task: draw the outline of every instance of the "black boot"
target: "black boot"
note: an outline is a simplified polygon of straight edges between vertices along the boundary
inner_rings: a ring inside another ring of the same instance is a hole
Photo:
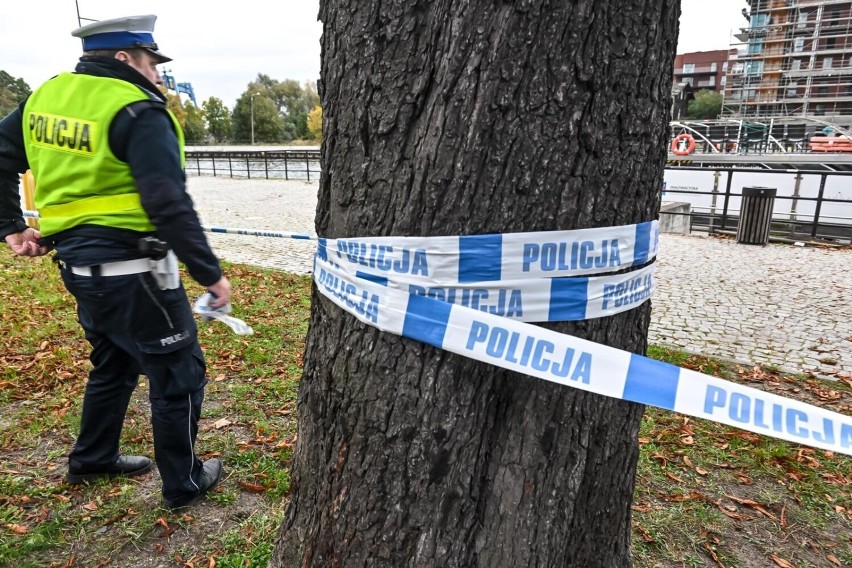
[[[177,509],[189,506],[205,495],[217,485],[221,478],[223,471],[223,466],[221,460],[217,458],[212,458],[202,463],[202,470],[199,481],[200,488],[197,492],[188,494],[174,499],[164,499],[165,505],[171,509]]]
[[[149,458],[142,456],[120,456],[114,463],[108,466],[89,469],[84,467],[75,467],[73,463],[69,463],[69,468],[66,477],[66,481],[70,484],[79,484],[93,481],[103,478],[109,478],[121,476],[130,477],[142,475],[150,471],[152,466],[152,462]]]

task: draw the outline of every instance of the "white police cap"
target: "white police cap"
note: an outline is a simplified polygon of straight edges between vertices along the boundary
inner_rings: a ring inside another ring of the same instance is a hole
[[[106,49],[124,49],[137,48],[146,50],[156,57],[159,63],[163,63],[173,60],[159,51],[152,34],[157,17],[156,15],[141,15],[139,16],[130,16],[98,21],[79,28],[72,32],[72,36],[81,38],[83,42],[83,51]]]

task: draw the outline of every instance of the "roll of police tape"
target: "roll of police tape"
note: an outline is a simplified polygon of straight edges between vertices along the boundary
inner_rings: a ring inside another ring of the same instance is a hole
[[[463,356],[534,377],[602,395],[654,406],[773,437],[852,456],[852,418],[794,400],[546,329],[499,315],[499,310],[440,298],[438,294],[423,294],[404,284],[411,276],[415,263],[409,250],[408,270],[385,270],[380,274],[368,270],[387,266],[390,253],[397,254],[393,261],[403,262],[402,246],[390,244],[383,239],[359,239],[359,247],[320,240],[314,266],[314,278],[321,293],[337,305],[363,322],[381,330],[426,343]],[[508,274],[515,274],[537,258],[531,251]],[[478,263],[480,276],[497,276],[485,268],[486,258]],[[379,241],[395,250],[384,250],[383,262],[379,260]],[[598,315],[611,315],[603,310],[606,294],[596,300],[602,305]],[[569,260],[563,263],[566,270],[573,270],[573,263]],[[346,252],[355,250],[355,258],[346,258]],[[547,267],[560,265],[555,259]],[[504,256],[502,261],[501,275],[506,264]]]

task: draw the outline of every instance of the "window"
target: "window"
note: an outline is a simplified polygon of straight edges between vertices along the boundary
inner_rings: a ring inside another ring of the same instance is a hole
[[[791,63],[791,70],[796,71],[801,69],[801,66],[802,60],[794,59]]]
[[[793,81],[788,84],[787,91],[787,97],[796,97],[798,93],[798,83],[794,81]]]
[[[710,72],[715,73],[717,70],[717,64],[716,62],[712,62],[710,66]]]
[[[710,76],[708,84],[709,87],[715,87],[715,78],[716,80],[715,74],[714,76]]]
[[[726,73],[728,69],[728,63],[726,60],[723,64],[722,69],[722,71]]]
[[[683,82],[688,84],[691,86],[693,85],[694,79],[693,77],[684,77],[683,80]]]
[[[836,45],[837,39],[836,37],[827,37],[825,43],[825,49],[835,49]]]
[[[804,38],[796,38],[794,42],[794,52],[802,52],[804,47]]]
[[[746,63],[745,71],[746,75],[758,75],[762,73],[763,69],[763,61],[751,61]]]
[[[747,51],[748,55],[756,55],[762,53],[763,42],[763,38],[755,38],[749,42]]]
[[[833,58],[831,57],[825,57],[822,62],[822,68],[825,69],[831,69],[832,67],[833,62]]]
[[[723,87],[727,86],[726,85],[726,76],[722,76],[720,81],[720,85]]]
[[[809,16],[807,12],[800,12],[798,15],[798,22],[796,27],[799,29],[802,29],[806,27],[808,19],[808,15]]]
[[[695,65],[694,63],[684,63],[683,66],[682,73],[685,74],[693,74]]]
[[[769,14],[752,14],[751,19],[751,29],[761,28],[767,26],[769,22]]]

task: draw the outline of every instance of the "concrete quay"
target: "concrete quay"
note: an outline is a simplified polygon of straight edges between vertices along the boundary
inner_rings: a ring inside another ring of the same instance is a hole
[[[807,372],[823,378],[852,377],[852,249],[827,249],[786,245],[753,246],[736,244],[735,240],[662,233],[657,273],[657,290],[652,300],[652,318],[649,334],[649,343],[679,348],[690,352],[735,361],[745,365],[768,364],[788,372]],[[189,189],[204,224],[220,227],[314,233],[317,182],[270,180],[253,180],[189,176]],[[210,243],[221,258],[234,262],[305,274],[311,271],[314,242],[290,239],[209,233]]]

